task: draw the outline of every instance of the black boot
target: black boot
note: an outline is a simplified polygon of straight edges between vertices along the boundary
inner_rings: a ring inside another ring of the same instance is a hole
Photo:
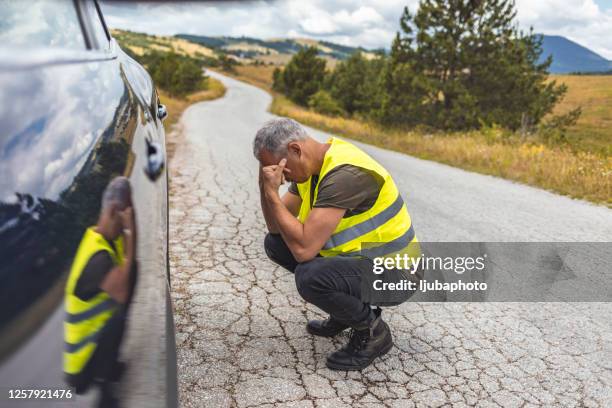
[[[349,327],[335,320],[331,316],[327,319],[323,320],[312,320],[308,322],[306,327],[308,333],[318,336],[325,337],[331,337],[336,335],[340,333]]]
[[[383,355],[390,351],[393,345],[392,337],[389,327],[382,319],[380,315],[380,308],[374,311],[374,320],[370,319],[362,325],[357,326],[352,329],[349,343],[339,350],[328,355],[326,364],[328,368],[335,370],[361,370],[370,365],[375,358]]]
[[[102,383],[100,389],[100,393],[97,405],[98,408],[120,408],[119,401],[116,397],[113,388],[110,383]]]
[[[127,369],[127,363],[126,363],[122,361],[116,361],[110,374],[109,379],[110,381],[115,382],[119,382],[123,376]]]

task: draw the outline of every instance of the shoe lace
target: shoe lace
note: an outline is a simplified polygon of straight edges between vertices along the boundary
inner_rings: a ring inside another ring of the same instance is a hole
[[[360,350],[367,344],[370,337],[369,329],[362,330],[358,330],[353,328],[351,328],[349,335],[350,339],[348,344],[355,350]]]

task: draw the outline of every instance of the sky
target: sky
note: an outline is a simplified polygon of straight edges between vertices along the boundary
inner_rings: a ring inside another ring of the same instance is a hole
[[[171,35],[182,33],[215,36],[247,36],[265,39],[272,38],[310,38],[335,42],[339,44],[369,48],[388,48],[399,27],[399,19],[405,5],[414,13],[420,0],[259,0],[244,2],[174,2],[122,3],[102,0],[102,8],[109,27],[162,35]],[[612,0],[516,0],[518,25],[527,31],[532,26],[536,32],[552,35],[561,35],[589,48],[608,59],[612,60]]]

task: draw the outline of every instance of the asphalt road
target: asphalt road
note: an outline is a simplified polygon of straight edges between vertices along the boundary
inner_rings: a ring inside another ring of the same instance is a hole
[[[265,228],[258,205],[257,165],[250,148],[256,129],[273,116],[265,111],[271,100],[268,94],[252,86],[210,72],[229,88],[224,98],[191,106],[182,116],[177,149],[170,165],[170,260],[177,340],[180,400],[183,407],[228,406],[356,407],[361,406],[473,406],[612,406],[612,303],[439,303],[409,302],[383,312],[394,334],[395,349],[362,372],[333,372],[324,367],[325,356],[346,341],[345,335],[330,340],[315,338],[305,333],[305,321],[322,313],[300,300],[291,274],[267,260],[262,247]],[[612,210],[515,183],[471,173],[378,148],[358,144],[390,171],[403,194],[420,241],[607,241],[612,235]],[[313,137],[325,141],[327,134],[308,128]]]

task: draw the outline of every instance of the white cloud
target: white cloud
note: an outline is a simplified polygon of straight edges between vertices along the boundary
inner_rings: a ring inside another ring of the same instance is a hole
[[[612,59],[612,9],[603,10],[592,0],[516,0],[517,10],[517,17],[522,27],[526,29],[533,25],[535,31],[547,34],[564,36],[600,54],[608,59]]]
[[[316,0],[290,0],[274,2],[261,0],[241,3],[233,2],[223,3],[183,3],[179,4],[157,3],[125,4],[102,3],[109,26],[166,35],[181,33],[209,35],[249,36],[262,38],[279,37],[307,37],[337,42],[345,45],[362,46],[370,48],[389,47],[393,37],[399,28],[399,19],[405,5],[414,13],[419,0],[338,0],[334,1]],[[612,60],[612,9],[603,10],[592,0],[516,0],[519,21],[522,28],[527,29],[532,25],[536,32],[565,36]]]

